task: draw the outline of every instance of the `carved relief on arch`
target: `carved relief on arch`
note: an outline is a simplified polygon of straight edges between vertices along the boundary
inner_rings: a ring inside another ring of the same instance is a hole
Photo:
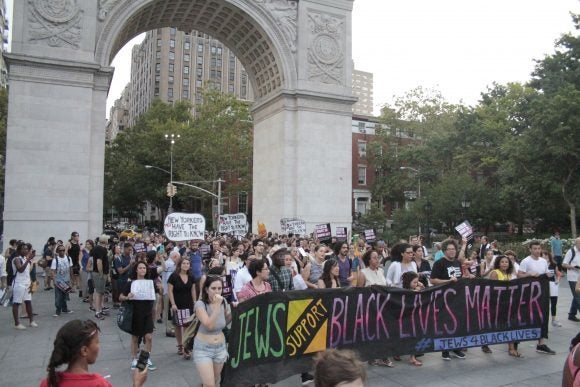
[[[98,18],[100,21],[104,21],[107,17],[109,13],[115,6],[121,0],[99,0],[99,3]]]
[[[289,44],[292,52],[296,52],[297,30],[297,26],[298,8],[297,1],[289,0],[255,0],[260,6],[270,13],[279,25]]]
[[[345,77],[345,56],[342,41],[344,38],[344,19],[317,12],[312,12],[308,14],[310,34],[308,52],[308,59],[309,65],[308,74],[309,80],[317,81],[328,84],[343,85]]]
[[[78,5],[76,0],[28,0],[29,6],[29,20],[30,24],[29,37],[29,42],[43,43],[53,47],[64,47],[69,46],[75,49],[79,48],[81,36],[83,11]]]

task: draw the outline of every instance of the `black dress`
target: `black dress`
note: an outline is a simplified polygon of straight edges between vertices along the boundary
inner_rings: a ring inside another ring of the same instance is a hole
[[[132,333],[133,336],[142,337],[149,333],[153,333],[154,324],[153,323],[153,311],[154,301],[150,300],[131,300],[129,301],[133,306]],[[131,288],[131,281],[126,283],[125,289],[119,289],[126,297],[129,293]]]
[[[194,280],[192,276],[188,276],[186,284],[183,282],[180,275],[176,272],[171,274],[167,282],[173,286],[173,296],[175,304],[178,309],[190,309],[190,316],[193,312],[193,307],[194,301],[191,292],[194,285]]]

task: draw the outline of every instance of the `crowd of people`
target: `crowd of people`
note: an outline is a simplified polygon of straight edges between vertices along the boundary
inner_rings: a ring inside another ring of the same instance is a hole
[[[5,268],[0,267],[0,286],[10,288],[15,330],[24,330],[28,328],[20,318],[21,313],[27,318],[29,327],[37,327],[32,306],[32,298],[38,284],[36,273],[44,270],[44,291],[54,291],[55,307],[54,318],[73,313],[67,300],[78,295],[93,313],[96,321],[105,320],[112,311],[108,308],[118,309],[130,303],[132,307],[130,368],[135,370],[141,346],[151,355],[154,350],[152,331],[164,326],[166,335],[175,337],[178,355],[188,360],[192,357],[204,386],[218,386],[223,366],[227,358],[227,330],[232,311],[239,303],[264,293],[309,289],[325,289],[382,285],[420,291],[430,286],[452,283],[459,279],[485,278],[502,281],[531,276],[548,275],[551,284],[550,293],[552,324],[555,328],[562,326],[556,315],[559,280],[566,274],[573,296],[568,319],[577,323],[580,304],[580,291],[576,287],[580,270],[580,237],[572,249],[554,258],[552,250],[538,242],[529,243],[529,256],[519,261],[512,250],[501,252],[497,244],[490,244],[482,237],[479,249],[467,252],[467,240],[448,239],[437,245],[431,267],[429,252],[418,236],[389,247],[385,242],[368,243],[361,237],[353,243],[334,240],[323,243],[315,239],[289,235],[237,238],[229,236],[209,236],[204,240],[173,242],[158,234],[136,239],[112,238],[105,234],[81,244],[78,232],[73,232],[66,243],[51,237],[46,241],[40,260],[31,245],[21,241],[11,241],[0,262],[5,261]],[[54,368],[68,363],[67,372],[88,367],[98,354],[98,326],[91,322],[78,323],[75,319],[63,326],[57,338],[45,386],[55,386],[57,379],[66,380],[66,373],[57,373]],[[184,331],[195,315],[199,322],[199,329],[191,347],[184,338]],[[370,360],[368,365],[392,367],[401,357]],[[466,358],[465,350],[442,351],[442,359]],[[543,338],[537,342],[536,351],[545,354],[554,354]],[[315,378],[306,368],[301,375],[303,386],[312,383]],[[408,361],[411,366],[421,366],[421,353],[414,353]],[[74,351],[63,355],[57,347],[63,343],[74,346]],[[518,342],[508,346],[510,356],[519,357]],[[151,356],[146,367],[150,372],[157,369]],[[134,377],[135,386],[144,383],[144,376]],[[482,346],[484,353],[493,353],[490,347]],[[143,298],[143,289],[152,290]],[[75,340],[65,339],[72,334]]]

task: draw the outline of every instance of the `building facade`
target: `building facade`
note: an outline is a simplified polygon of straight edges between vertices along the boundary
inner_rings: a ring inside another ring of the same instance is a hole
[[[192,101],[193,109],[192,113],[195,114],[195,106],[201,104],[203,90],[206,88],[234,94],[238,99],[252,101],[254,97],[246,71],[231,50],[219,41],[206,34],[196,31],[183,32],[172,27],[163,28],[148,32],[142,43],[134,47],[132,53],[131,82],[131,93],[128,124],[132,127],[140,115],[146,111],[155,97],[167,103],[182,100]]]
[[[6,87],[8,78],[7,75],[7,67],[4,58],[3,54],[6,52],[9,41],[9,22],[7,17],[6,2],[5,0],[0,0],[0,37],[2,41],[0,45],[0,87]]]
[[[374,107],[373,102],[374,89],[373,82],[373,73],[353,69],[352,78],[352,91],[354,96],[358,98],[358,100],[353,106],[353,115],[358,116],[372,116]]]
[[[107,122],[105,138],[106,144],[110,144],[120,132],[122,132],[129,127],[129,108],[131,100],[131,85],[129,82],[124,89],[119,99],[115,100],[114,104],[110,109],[108,122]]]

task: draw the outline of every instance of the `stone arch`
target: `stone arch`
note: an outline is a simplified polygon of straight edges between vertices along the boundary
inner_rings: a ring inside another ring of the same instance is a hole
[[[193,29],[209,34],[227,45],[240,60],[246,69],[258,100],[262,100],[282,90],[294,89],[296,82],[296,68],[294,59],[296,30],[292,31],[292,24],[296,29],[297,7],[293,1],[285,2],[288,6],[277,8],[270,6],[268,1],[214,0],[176,0],[170,1],[140,0],[138,1],[119,1],[109,10],[102,9],[100,16],[104,19],[101,31],[97,37],[95,52],[95,60],[103,66],[108,66],[119,49],[131,39],[141,33],[158,28],[171,26],[186,31]],[[277,21],[276,16],[284,16],[285,24]]]

